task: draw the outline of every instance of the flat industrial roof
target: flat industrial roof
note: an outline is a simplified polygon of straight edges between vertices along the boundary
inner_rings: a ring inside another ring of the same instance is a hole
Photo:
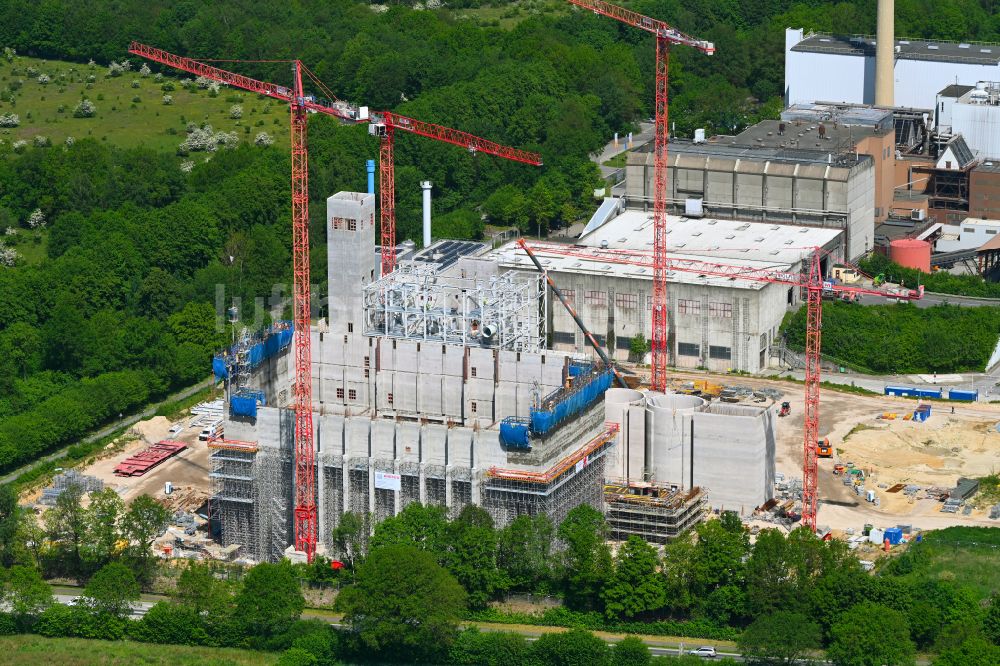
[[[794,104],[782,111],[780,115],[781,120],[788,121],[794,121],[799,120],[814,123],[824,122],[829,123],[834,122],[847,125],[862,125],[874,127],[882,126],[891,129],[893,125],[893,111],[889,109],[860,104],[820,102],[807,103],[803,102]]]
[[[651,267],[630,264],[612,263],[600,257],[568,256],[546,251],[543,247],[534,246],[533,251],[546,271],[579,274],[608,276],[652,281],[653,271]],[[699,274],[694,270],[699,263],[706,264],[711,260],[706,257],[672,252],[667,256],[671,260],[685,262],[692,270],[667,271],[668,282],[674,283],[756,290],[763,289],[769,282],[749,279],[739,279]],[[491,252],[487,256],[494,259],[505,269],[535,270],[534,266],[523,250],[516,243],[511,242]],[[769,270],[782,273],[791,273],[792,266],[786,263],[745,260],[721,260],[716,263],[724,263],[752,270]],[[576,248],[581,255],[600,250],[598,248]],[[575,246],[565,245],[565,250],[572,250]]]
[[[696,218],[669,215],[667,219],[667,252],[710,258],[724,263],[752,261],[789,264],[797,263],[814,247],[827,248],[843,235],[841,229],[759,223],[728,219]],[[578,240],[579,245],[599,247],[606,242],[608,248],[653,252],[653,224],[651,211],[627,210]]]
[[[975,88],[975,86],[958,84],[950,84],[938,93],[942,97],[958,99]]]
[[[870,160],[870,156],[865,155],[857,156],[853,153],[838,153],[833,147],[826,149],[811,147],[779,147],[732,145],[732,137],[720,137],[716,140],[699,143],[683,139],[671,139],[668,146],[669,155],[688,154],[758,161],[786,162],[796,164],[811,164],[828,165],[841,168],[850,168],[863,161]],[[654,147],[651,141],[630,152],[639,154],[644,153],[652,153]]]
[[[989,43],[977,43],[898,39],[894,41],[896,46],[895,59],[904,59],[992,65],[1000,64],[1000,45]],[[792,51],[852,55],[875,56],[876,40],[874,36],[849,36],[812,33],[793,47]]]
[[[842,153],[846,151],[853,151],[857,142],[865,138],[887,133],[869,125],[847,125],[830,123],[810,122],[799,120],[788,121],[766,120],[749,127],[731,140],[733,145],[754,146],[769,148],[802,148]],[[722,138],[718,143],[723,143],[728,139]]]

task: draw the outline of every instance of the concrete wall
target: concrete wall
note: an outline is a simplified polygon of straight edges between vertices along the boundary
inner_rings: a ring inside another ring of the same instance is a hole
[[[671,153],[668,169],[668,195],[671,212],[682,214],[685,198],[702,198],[706,216],[783,224],[795,224],[845,229],[846,243],[845,254],[850,258],[860,257],[873,247],[876,199],[876,179],[874,159],[863,155],[860,162],[850,167],[823,163],[776,161],[763,158],[731,157],[712,154],[708,148],[704,154],[692,152],[697,147],[685,145],[684,152]],[[652,207],[654,160],[651,152],[633,152],[628,155],[626,167],[626,195],[630,206]],[[887,184],[889,176],[878,173]]]
[[[772,498],[775,472],[774,410],[744,405],[709,404],[694,396],[648,393],[644,396],[621,390],[608,391],[605,407],[607,420],[620,425],[617,449],[609,459],[608,477],[617,479],[642,480],[646,463],[645,451],[648,444],[652,454],[649,464],[656,482],[687,487],[698,486],[704,488],[713,507],[748,512]]]
[[[798,303],[799,293],[782,285],[762,283],[752,290],[673,282],[668,285],[668,318],[672,364],[690,368],[703,366],[716,371],[735,369],[755,374],[768,367],[770,362],[766,349],[773,340],[791,299],[794,306]],[[613,356],[620,361],[628,358],[631,339],[640,334],[649,342],[651,334],[651,312],[652,280],[552,271],[550,276],[571,301],[584,323],[607,349],[609,341],[613,341]],[[585,338],[558,299],[549,298],[552,349],[588,354],[593,353]]]
[[[981,104],[958,103],[953,105],[951,112],[951,123],[953,133],[962,135],[970,149],[978,153],[978,157],[985,159],[993,159],[1000,158],[1000,106]]]

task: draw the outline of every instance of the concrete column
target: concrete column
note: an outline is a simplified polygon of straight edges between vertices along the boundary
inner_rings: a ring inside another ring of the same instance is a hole
[[[375,472],[374,459],[370,458],[368,460],[368,477],[369,481],[368,486],[368,508],[370,513],[375,514]]]
[[[431,230],[431,197],[432,181],[422,181],[421,184],[423,199],[423,247],[426,248],[430,246],[432,237]]]
[[[419,500],[421,504],[426,505],[427,500],[426,485],[426,476],[425,463],[421,462],[418,475],[419,481],[418,480],[419,488]]]
[[[342,501],[343,512],[351,511],[354,507],[351,506],[350,493],[350,477],[349,468],[345,456],[341,465],[342,475],[342,481],[343,503]]]
[[[895,51],[894,28],[894,0],[878,0],[876,60],[875,105],[880,106],[894,106],[894,57]]]

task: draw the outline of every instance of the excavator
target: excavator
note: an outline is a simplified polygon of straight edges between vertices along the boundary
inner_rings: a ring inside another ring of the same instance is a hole
[[[817,441],[817,456],[821,458],[831,458],[834,454],[828,437]]]

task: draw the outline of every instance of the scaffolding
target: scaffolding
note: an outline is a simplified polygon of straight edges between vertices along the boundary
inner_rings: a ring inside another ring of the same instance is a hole
[[[660,486],[645,482],[609,481],[604,485],[604,498],[611,539],[622,541],[633,535],[652,543],[664,543],[694,526],[704,517],[707,508],[705,491],[697,487],[685,491],[675,486]]]
[[[401,264],[400,268],[364,288],[365,335],[462,345],[479,345],[513,351],[535,352],[544,349],[546,337],[546,289],[542,276],[512,271],[486,277],[465,277],[463,273],[455,274],[456,268],[442,272],[437,266],[413,262]]]
[[[545,514],[557,525],[563,521],[570,510],[582,504],[588,504],[600,510],[603,506],[603,484],[606,454],[614,444],[618,430],[617,424],[607,423],[601,433],[545,471],[493,468],[487,471],[482,486],[482,505],[492,516],[496,525],[505,526],[521,515]]]

